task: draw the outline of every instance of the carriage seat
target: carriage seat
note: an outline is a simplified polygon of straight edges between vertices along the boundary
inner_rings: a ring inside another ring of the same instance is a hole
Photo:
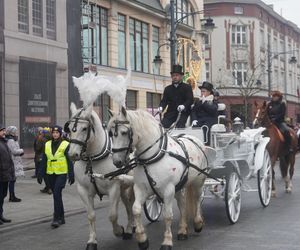
[[[226,128],[225,125],[220,123],[220,119],[224,119],[226,118],[225,115],[219,115],[218,118],[218,123],[213,125],[210,130],[212,132],[210,133],[221,132],[226,132]],[[224,111],[226,109],[226,105],[223,103],[218,103],[218,111]]]

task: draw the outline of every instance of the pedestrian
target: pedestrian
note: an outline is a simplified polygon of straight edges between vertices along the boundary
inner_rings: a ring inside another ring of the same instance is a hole
[[[7,195],[8,189],[8,183],[11,181],[15,180],[15,174],[14,167],[10,152],[5,137],[5,127],[1,125],[0,126],[0,225],[11,222],[11,220],[4,217],[3,214],[3,206],[4,200]]]
[[[17,177],[23,177],[25,176],[24,172],[24,168],[21,156],[25,155],[24,154],[24,150],[20,148],[20,146],[18,140],[17,131],[18,133],[17,127],[13,126],[9,126],[8,128],[7,126],[6,133],[7,145],[11,153],[12,158],[14,165],[16,179],[12,181],[9,182],[9,201],[12,202],[21,202],[21,199],[16,197],[15,192],[15,185]]]
[[[41,167],[43,158],[45,143],[50,140],[51,140],[51,137],[50,128],[46,127],[44,128],[43,128],[38,139],[37,140],[35,146],[36,150],[35,157],[36,166],[39,172]],[[52,193],[47,175],[44,175],[43,179],[45,184],[45,186],[44,188],[40,190],[40,192],[45,193],[51,195]]]
[[[213,86],[210,82],[204,81],[202,85],[203,86],[200,86],[201,91],[201,95],[202,95],[199,100],[195,102],[194,106],[191,113],[192,127],[201,127],[205,125],[208,127],[208,131],[204,128],[204,134],[207,135],[206,141],[209,146],[210,142],[210,129],[212,125],[217,123],[218,111],[218,105],[215,99],[214,100],[213,90]]]
[[[184,128],[188,117],[190,113],[191,106],[193,103],[193,92],[191,87],[189,84],[183,83],[182,79],[184,74],[181,65],[173,65],[171,72],[172,84],[167,86],[164,90],[162,99],[160,103],[160,107],[158,109],[159,112],[162,112],[168,107],[161,122],[164,128],[169,128],[176,120],[178,116],[179,112],[181,112],[181,116],[177,123],[176,128]]]
[[[53,193],[54,208],[53,219],[51,226],[52,228],[56,228],[65,223],[64,213],[64,209],[62,197],[62,190],[64,189],[68,176],[68,181],[71,186],[75,182],[74,175],[73,165],[68,156],[69,142],[62,139],[62,127],[55,125],[51,131],[52,139],[46,142],[45,147],[42,164],[40,171],[37,178],[38,183],[41,184],[42,182],[42,176],[44,175],[48,176],[50,187]]]
[[[37,133],[34,139],[33,147],[34,151],[34,158],[35,168],[35,172],[33,176],[30,177],[33,178],[37,178],[38,168],[39,167],[38,163],[39,155],[41,154],[40,151],[40,147],[38,145],[38,141],[39,143],[40,139],[43,135],[42,136],[43,127],[38,127],[37,129]]]

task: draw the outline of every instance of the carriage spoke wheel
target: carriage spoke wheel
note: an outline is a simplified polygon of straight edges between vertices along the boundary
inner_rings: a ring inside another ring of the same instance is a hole
[[[241,206],[241,182],[237,173],[236,172],[232,172],[226,179],[225,196],[225,200],[226,210],[227,216],[231,224],[232,224],[236,223],[239,217]]]
[[[271,198],[272,180],[272,170],[271,161],[269,155],[269,153],[265,149],[264,155],[263,164],[262,168],[258,170],[257,176],[258,184],[258,190],[259,196],[261,203],[264,207],[268,207]]]
[[[159,218],[162,211],[162,206],[163,204],[158,201],[156,195],[153,195],[149,197],[144,204],[144,212],[147,218],[150,222],[156,222]]]

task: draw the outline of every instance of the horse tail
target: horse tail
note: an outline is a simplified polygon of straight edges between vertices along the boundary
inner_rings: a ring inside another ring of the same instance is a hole
[[[192,185],[191,184],[186,187],[186,207],[188,218],[188,219],[192,219],[195,218],[197,210],[197,202],[196,198],[197,194]]]

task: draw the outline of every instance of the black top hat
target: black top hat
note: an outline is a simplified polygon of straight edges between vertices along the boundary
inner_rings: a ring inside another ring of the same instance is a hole
[[[213,90],[213,85],[209,82],[205,81],[201,84],[203,85],[198,88],[202,89],[203,88],[211,92],[212,94]]]
[[[178,73],[183,75],[183,73],[184,75],[183,70],[181,65],[173,65],[172,67],[172,71],[170,72],[171,74],[174,73]]]

